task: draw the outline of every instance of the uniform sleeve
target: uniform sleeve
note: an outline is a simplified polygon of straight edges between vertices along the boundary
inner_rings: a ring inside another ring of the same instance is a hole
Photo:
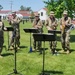
[[[21,18],[17,17],[18,24],[19,23],[22,21]]]
[[[36,23],[34,19],[32,26],[35,27]]]
[[[38,28],[42,28],[43,26],[43,24],[41,20],[40,20],[38,24]]]
[[[69,24],[71,24],[71,18],[69,16]]]
[[[49,22],[48,24],[48,19],[45,21],[45,25],[48,26]]]
[[[54,25],[56,28],[58,26],[58,22],[56,18]]]
[[[62,17],[59,22],[60,28],[61,31],[62,29]]]

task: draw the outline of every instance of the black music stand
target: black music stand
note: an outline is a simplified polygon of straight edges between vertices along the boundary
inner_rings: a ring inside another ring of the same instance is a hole
[[[7,33],[8,37],[8,51],[9,49],[9,31],[13,31],[14,31],[13,27],[5,27],[8,29],[5,31],[8,31],[8,35]]]
[[[53,33],[54,35],[57,34],[61,34],[61,31],[53,30],[48,30],[48,33]]]
[[[17,67],[16,58],[17,57],[16,54],[17,50],[16,43],[16,27],[14,27],[14,32],[13,30],[14,34],[13,36],[14,40],[14,44],[15,42],[14,47],[14,68],[12,73],[8,74],[9,75],[16,74],[23,75],[17,71]],[[8,29],[9,29],[9,28],[8,27]]]
[[[38,33],[38,29],[34,28],[30,28],[28,29],[27,27],[26,29],[22,29],[27,33],[30,33],[30,48],[29,52],[32,52],[31,40],[31,33]]]
[[[44,45],[42,46],[44,46],[43,53],[43,67],[42,70],[43,68],[41,75],[45,75],[44,69],[45,57],[45,41],[55,41],[55,36],[52,34],[43,34],[37,33],[39,34],[33,34],[34,40],[37,41],[44,41]]]

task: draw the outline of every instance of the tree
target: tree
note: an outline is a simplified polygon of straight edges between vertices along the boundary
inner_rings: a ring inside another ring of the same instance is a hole
[[[3,8],[1,4],[0,6],[0,10],[4,9]]]
[[[31,8],[32,7],[27,7],[26,10],[28,11],[32,11]]]
[[[48,15],[50,11],[55,11],[55,7],[57,6],[55,0],[47,0],[49,1],[44,1],[45,5],[46,3],[46,7],[49,11],[48,12]]]
[[[69,16],[73,17],[73,12],[75,12],[75,0],[65,0],[66,7],[69,13]]]
[[[22,11],[26,10],[26,9],[22,4],[20,7],[21,12]]]
[[[32,7],[26,7],[22,5],[21,4],[20,11],[32,11],[31,8]]]
[[[75,12],[75,0],[48,0],[43,2],[46,4],[46,8],[48,9],[48,14],[51,10],[55,11],[56,16],[59,18],[64,10],[67,10],[69,14],[70,17],[73,17],[72,13]]]

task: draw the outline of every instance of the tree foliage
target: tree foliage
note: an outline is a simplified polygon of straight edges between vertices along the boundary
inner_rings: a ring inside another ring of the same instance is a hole
[[[46,0],[42,1],[44,2],[46,6],[44,6],[48,9],[48,13],[51,11],[55,11],[56,16],[59,18],[61,17],[63,11],[66,10],[68,11],[70,17],[73,17],[72,13],[75,12],[75,0],[50,0],[44,1]]]
[[[32,11],[31,8],[32,7],[26,7],[22,5],[20,7],[20,11]]]
[[[3,8],[1,4],[0,6],[0,10],[4,9]]]

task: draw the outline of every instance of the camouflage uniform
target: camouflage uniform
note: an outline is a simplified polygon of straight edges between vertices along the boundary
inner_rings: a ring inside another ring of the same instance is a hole
[[[57,21],[55,17],[54,16],[54,12],[52,10],[50,13],[50,17],[48,18],[45,23],[46,23],[46,26],[48,30],[56,30],[58,23],[57,25]],[[55,53],[56,43],[56,41],[51,41],[50,43],[50,47],[52,51],[53,55]],[[51,17],[52,15],[53,17],[52,19]],[[55,34],[55,36],[56,36],[56,35]]]
[[[38,17],[38,20],[34,19],[33,23],[33,27],[38,29],[38,33],[42,33],[43,32],[42,27],[43,26],[42,22]],[[37,43],[37,48],[39,49],[41,46],[41,42],[39,40]],[[34,49],[36,49],[36,41],[34,39],[34,43],[33,46],[34,44]],[[37,16],[38,16],[38,15],[37,14]]]
[[[66,19],[64,16],[60,19],[60,23],[61,35],[61,42],[63,50],[65,51],[65,47],[66,48],[68,52],[70,49],[70,45],[69,41],[70,37],[70,32],[69,28],[71,24],[71,18],[67,16]],[[65,11],[64,10],[63,15],[66,14],[67,15],[67,11]]]
[[[8,46],[14,46],[14,37],[16,40],[16,44],[19,49],[20,43],[20,28],[19,24],[21,20],[16,16],[12,18],[10,22],[11,26],[13,27],[14,31],[13,30],[10,36],[11,38],[10,45]]]
[[[4,24],[1,20],[0,23],[0,56],[2,51],[4,40],[4,33],[3,32],[4,28]]]

